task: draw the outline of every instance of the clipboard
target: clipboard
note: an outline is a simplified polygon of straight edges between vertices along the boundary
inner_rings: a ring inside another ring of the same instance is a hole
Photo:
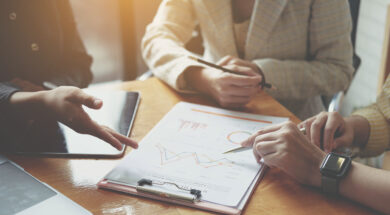
[[[132,152],[127,156],[109,173],[97,184],[99,188],[117,191],[133,195],[186,206],[203,210],[227,214],[241,214],[246,204],[253,193],[255,188],[265,174],[267,167],[263,164],[258,165],[251,151],[237,153],[223,154],[226,150],[235,146],[262,127],[275,123],[279,123],[288,120],[286,118],[256,115],[183,102],[180,102],[167,113],[163,118],[146,136],[141,142],[138,150]]]
[[[175,204],[203,210],[208,211],[225,214],[233,215],[237,215],[241,214],[245,207],[247,202],[253,194],[254,190],[263,178],[268,167],[264,166],[254,180],[243,199],[242,203],[237,207],[232,207],[221,205],[215,203],[207,202],[202,201],[201,196],[198,201],[192,201],[194,202],[169,197],[170,193],[160,195],[155,193],[149,192],[144,192],[137,188],[137,186],[117,183],[104,179],[98,183],[98,187],[104,189],[116,191],[123,193],[147,198],[156,200]]]

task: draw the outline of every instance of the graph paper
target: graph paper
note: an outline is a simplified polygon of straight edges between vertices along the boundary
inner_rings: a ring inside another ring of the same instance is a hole
[[[243,113],[188,103],[180,102],[158,123],[140,143],[140,148],[129,154],[106,178],[109,180],[125,184],[133,183],[142,178],[161,181],[169,181],[190,189],[197,189],[202,191],[202,200],[228,206],[237,206],[245,195],[248,189],[261,169],[261,165],[257,163],[251,150],[245,152],[226,154],[221,153],[237,145],[242,141],[249,137],[260,128],[287,120],[287,118],[273,117]]]

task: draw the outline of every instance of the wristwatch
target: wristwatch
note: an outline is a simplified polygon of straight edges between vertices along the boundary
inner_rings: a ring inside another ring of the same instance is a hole
[[[322,175],[322,190],[323,192],[328,194],[337,195],[339,190],[339,182],[347,173],[351,165],[351,161],[352,159],[350,157],[341,155],[332,152],[328,154],[327,155],[322,162],[320,169],[320,171]]]

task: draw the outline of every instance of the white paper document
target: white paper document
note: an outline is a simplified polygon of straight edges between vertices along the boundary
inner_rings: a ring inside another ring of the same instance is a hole
[[[237,153],[221,154],[225,151],[238,146],[240,142],[248,138],[260,128],[285,121],[287,118],[274,117],[243,113],[188,103],[180,102],[160,121],[140,143],[140,148],[129,154],[106,178],[110,181],[123,184],[135,185],[138,180],[142,178],[153,180],[172,182],[184,187],[201,190],[202,194],[201,200],[228,206],[237,207],[262,167],[255,161],[252,150]]]

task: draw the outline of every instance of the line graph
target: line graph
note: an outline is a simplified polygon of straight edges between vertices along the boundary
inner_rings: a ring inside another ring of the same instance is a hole
[[[156,144],[155,147],[159,150],[160,154],[160,165],[163,166],[171,164],[180,162],[187,159],[193,159],[196,165],[200,166],[204,168],[209,168],[219,166],[224,166],[231,167],[236,163],[226,158],[214,159],[205,154],[200,154],[196,152],[181,152],[177,153],[170,150],[166,148],[160,144]]]
[[[221,153],[232,148],[266,125],[286,121],[288,118],[282,118],[245,113],[188,103],[180,102],[168,112],[142,140],[139,149],[132,152],[118,168],[118,172],[113,172],[112,177],[119,177],[125,184],[129,181],[135,181],[140,177],[153,180],[170,181],[175,182],[181,185],[202,190],[202,200],[206,202],[214,202],[222,205],[237,206],[242,202],[247,201],[245,197],[255,181],[259,180],[257,176],[264,166],[257,163],[251,151],[225,155]]]

